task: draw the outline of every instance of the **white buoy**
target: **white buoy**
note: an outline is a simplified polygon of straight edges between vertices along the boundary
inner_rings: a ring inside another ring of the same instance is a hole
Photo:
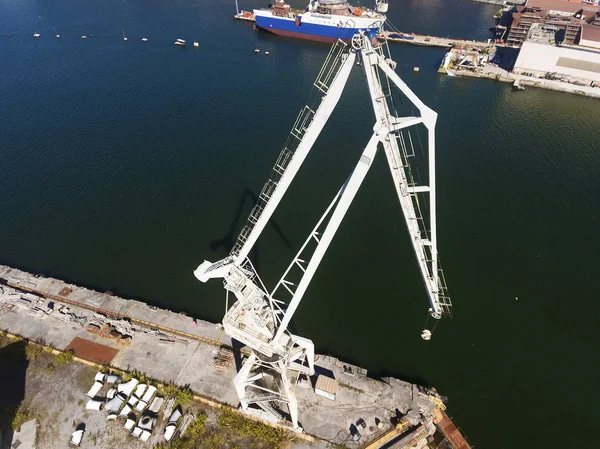
[[[40,34],[38,33],[34,33],[33,36],[35,38],[39,38],[40,36]]]
[[[432,335],[430,330],[426,329],[424,329],[421,334],[422,339],[426,341],[428,341],[430,340]]]
[[[194,40],[193,45],[194,47],[198,48],[199,46],[199,42],[195,41]]]

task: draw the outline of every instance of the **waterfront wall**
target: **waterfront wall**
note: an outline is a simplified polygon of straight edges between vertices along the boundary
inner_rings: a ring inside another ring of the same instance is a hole
[[[245,351],[237,346],[224,332],[221,326],[131,300],[69,284],[61,280],[32,274],[0,264],[0,329],[63,350],[72,350],[81,358],[122,370],[137,370],[160,382],[171,382],[187,387],[208,401],[235,407],[240,403],[232,381],[243,363]],[[324,373],[338,381],[339,388],[334,401],[315,395],[313,385],[315,379],[299,379],[296,389],[301,424],[311,441],[313,437],[337,444],[345,443],[350,429],[359,416],[371,425],[361,431],[361,443],[375,442],[393,430],[399,415],[418,432],[420,442],[436,432],[434,410],[446,408],[437,392],[393,378],[378,380],[367,377],[366,370],[330,356],[315,354],[316,373]],[[374,425],[380,421],[383,427]],[[279,425],[288,425],[284,420]]]

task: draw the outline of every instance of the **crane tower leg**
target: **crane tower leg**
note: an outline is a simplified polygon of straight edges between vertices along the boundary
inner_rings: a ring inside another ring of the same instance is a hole
[[[292,379],[296,378],[299,372],[314,374],[314,346],[312,341],[287,333],[287,326],[339,226],[367,173],[375,156],[380,137],[387,135],[387,130],[378,130],[372,136],[364,150],[354,170],[339,192],[334,200],[337,204],[313,255],[278,328],[281,332],[273,338],[278,341],[284,336],[284,331],[295,345],[296,351],[290,351],[287,358],[268,365],[261,363],[260,359],[253,352],[236,377],[234,382],[239,396],[242,408],[246,409],[251,402],[259,402],[248,399],[253,395],[263,406],[267,397],[272,402],[286,403],[293,427],[298,429],[297,410],[297,402],[294,391]],[[281,380],[282,386],[279,392],[272,390],[265,392],[265,387],[259,384],[264,382],[265,377],[257,375],[261,368],[267,368]],[[282,280],[279,285],[286,281]],[[247,393],[251,390],[252,394]]]

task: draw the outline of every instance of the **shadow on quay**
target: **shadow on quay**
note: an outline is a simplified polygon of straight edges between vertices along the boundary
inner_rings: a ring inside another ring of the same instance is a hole
[[[11,447],[11,443],[13,435],[12,427],[12,423],[17,413],[19,407],[25,397],[25,392],[26,374],[29,363],[27,359],[25,349],[27,345],[25,340],[14,342],[9,342],[5,346],[1,346],[7,341],[1,341],[7,337],[0,337],[0,447]]]

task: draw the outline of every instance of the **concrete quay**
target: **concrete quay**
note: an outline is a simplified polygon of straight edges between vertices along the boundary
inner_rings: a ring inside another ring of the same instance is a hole
[[[482,48],[487,48],[493,46],[503,46],[504,44],[459,39],[438,37],[409,33],[389,31],[384,31],[378,34],[378,39],[384,41],[409,44],[423,46],[443,48],[449,49],[458,46]],[[401,36],[404,35],[411,35],[409,39],[394,36]]]
[[[243,351],[233,358],[223,357],[233,345],[231,339],[223,334],[221,326],[167,310],[155,308],[138,301],[125,299],[66,283],[60,280],[32,274],[0,264],[0,329],[63,350],[73,346],[78,357],[110,365],[123,370],[137,370],[156,380],[186,386],[207,400],[236,407],[239,401],[232,382],[245,356]],[[361,436],[357,447],[379,448],[393,430],[399,434],[396,440],[418,442],[420,447],[426,447],[427,439],[436,432],[436,412],[445,407],[436,393],[394,378],[379,380],[368,378],[365,370],[326,355],[317,355],[315,365],[318,372],[336,378],[339,387],[334,401],[315,394],[313,378],[301,380],[295,388],[300,412],[299,420],[305,432],[303,440],[314,441],[311,447],[328,447],[332,444],[348,444],[354,441],[350,430],[362,419],[367,426],[358,428]],[[94,355],[77,352],[82,347],[105,348],[99,352],[111,354],[104,361],[94,360]],[[396,426],[402,423],[401,432]]]
[[[459,76],[484,79],[488,79],[500,82],[511,83],[516,89],[518,86],[525,87],[534,87],[568,93],[595,98],[600,98],[600,87],[593,87],[586,85],[583,86],[561,81],[551,80],[514,73],[490,65],[476,71],[461,69],[440,69],[439,72],[449,74],[452,76]]]

